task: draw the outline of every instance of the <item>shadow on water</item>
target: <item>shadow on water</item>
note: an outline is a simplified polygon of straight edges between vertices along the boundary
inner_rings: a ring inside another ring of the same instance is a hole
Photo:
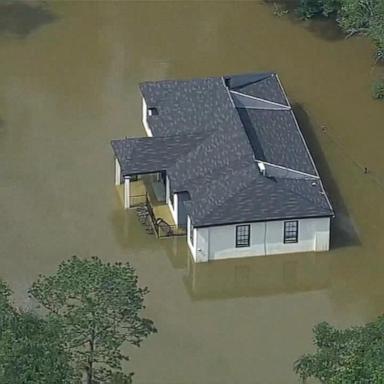
[[[307,30],[319,37],[325,40],[330,41],[336,41],[345,39],[345,35],[340,28],[334,19],[332,18],[329,19],[321,17],[316,17],[311,20],[303,22]]]
[[[297,12],[299,1],[295,0],[264,0],[265,3],[270,6],[272,10],[276,15],[276,17],[287,17],[292,22],[296,24],[301,24],[306,29],[320,38],[329,41],[335,41],[344,39],[345,35],[339,27],[334,17],[327,18],[320,16],[314,17],[309,20],[304,20],[299,17]],[[279,11],[282,11],[282,16],[278,15]],[[286,14],[285,11],[289,11]]]
[[[267,256],[260,256],[242,259],[222,260],[206,263],[194,263],[191,257],[188,257],[186,273],[184,281],[187,291],[193,300],[218,299],[224,299],[240,297],[261,297],[321,290],[327,289],[330,282],[330,253],[302,253],[300,254],[291,254]]]
[[[15,2],[6,1],[6,2],[0,4],[0,34],[5,34],[14,35],[20,38],[25,38],[43,25],[53,22],[57,18],[43,4],[37,3],[33,4],[19,1]]]
[[[323,182],[325,188],[329,196],[335,212],[335,217],[332,222],[331,239],[331,248],[336,248],[350,246],[356,246],[361,245],[361,243],[339,189],[336,181],[332,174],[331,168],[328,164],[315,133],[315,127],[311,121],[310,117],[301,104],[294,104],[292,107],[301,129],[317,167]]]

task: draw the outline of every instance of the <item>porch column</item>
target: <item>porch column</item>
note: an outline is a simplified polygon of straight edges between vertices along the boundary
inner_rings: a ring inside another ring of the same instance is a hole
[[[124,178],[124,208],[130,208],[130,178],[129,176]]]
[[[121,168],[119,162],[117,158],[115,158],[115,185],[120,185],[121,183]]]

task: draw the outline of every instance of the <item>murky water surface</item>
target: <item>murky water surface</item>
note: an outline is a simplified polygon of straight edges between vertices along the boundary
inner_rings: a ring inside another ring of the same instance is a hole
[[[25,291],[39,273],[52,273],[60,261],[74,254],[82,256],[98,255],[108,260],[128,260],[136,267],[143,285],[148,285],[152,291],[147,300],[147,315],[154,319],[159,331],[133,352],[130,368],[136,372],[136,383],[288,384],[298,382],[292,371],[293,361],[300,355],[311,350],[311,327],[324,319],[338,326],[363,323],[384,311],[384,268],[384,168],[383,153],[384,131],[384,105],[370,99],[370,83],[379,69],[373,67],[373,48],[366,40],[358,38],[345,40],[327,23],[302,24],[293,21],[291,17],[274,17],[271,8],[260,2],[76,2],[0,4],[0,276],[11,284],[18,302],[29,306]],[[277,70],[295,107],[337,213],[332,239],[333,249],[329,253],[263,257],[198,265],[191,264],[183,240],[157,240],[146,234],[133,213],[126,213],[120,205],[113,185],[114,171],[109,139],[144,135],[137,82],[150,79],[183,78],[266,70]]]

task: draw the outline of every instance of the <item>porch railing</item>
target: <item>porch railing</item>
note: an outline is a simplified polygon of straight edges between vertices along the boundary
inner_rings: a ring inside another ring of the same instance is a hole
[[[157,237],[161,238],[165,237],[182,236],[186,236],[186,227],[182,226],[178,226],[167,223],[163,218],[157,218],[154,213],[153,208],[149,199],[148,194],[146,194],[145,199],[145,206],[148,212],[148,216],[150,217],[151,223],[157,236]]]

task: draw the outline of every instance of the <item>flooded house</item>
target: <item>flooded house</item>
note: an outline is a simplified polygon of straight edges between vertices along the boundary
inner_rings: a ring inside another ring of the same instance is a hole
[[[184,235],[194,260],[198,262],[220,259],[314,251],[325,251],[329,249],[331,219],[334,213],[314,163],[277,74],[273,73],[256,73],[240,75],[182,80],[166,80],[140,83],[140,89],[143,99],[143,123],[147,137],[112,140],[112,146],[115,157],[115,183],[120,190],[124,207],[137,209],[143,223],[147,223],[159,237],[164,236]]]

